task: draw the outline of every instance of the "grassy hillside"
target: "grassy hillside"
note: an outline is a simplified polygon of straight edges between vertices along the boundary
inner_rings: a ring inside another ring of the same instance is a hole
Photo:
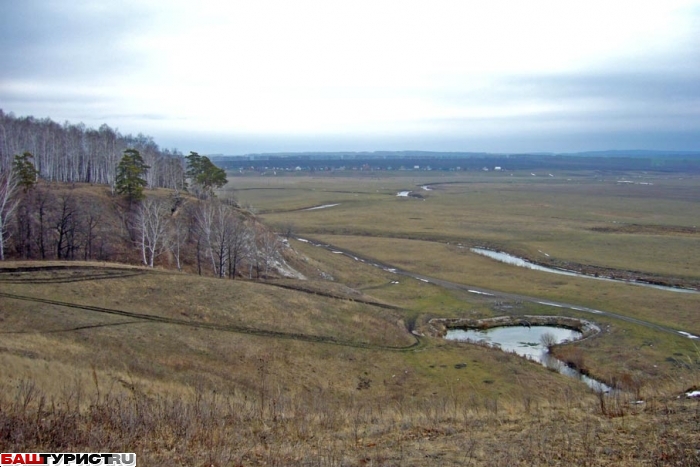
[[[427,465],[437,460],[444,465],[511,465],[515,462],[551,464],[589,459],[591,465],[638,465],[639,458],[693,461],[698,405],[653,388],[644,388],[645,406],[630,405],[627,396],[605,401],[606,407],[581,384],[501,351],[409,335],[404,324],[411,310],[368,304],[379,300],[346,288],[330,287],[332,297],[309,293],[324,284],[285,281],[284,285],[220,280],[135,268],[77,263],[7,263],[0,274],[0,317],[2,321],[0,439],[2,451],[93,450],[134,450],[145,465],[367,465]],[[681,390],[682,382],[667,381],[666,389]],[[645,444],[651,438],[664,440],[669,444]],[[305,292],[290,289],[301,285]]]

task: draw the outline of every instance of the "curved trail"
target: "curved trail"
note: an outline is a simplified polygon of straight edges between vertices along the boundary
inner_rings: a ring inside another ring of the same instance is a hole
[[[123,325],[147,322],[185,326],[219,331],[239,333],[259,336],[329,344],[358,348],[393,351],[405,351],[418,349],[424,345],[417,336],[411,334],[414,343],[406,346],[390,346],[352,341],[345,341],[331,336],[320,336],[259,329],[245,326],[204,323],[133,312],[41,298],[0,292],[0,297],[53,305],[130,318],[127,322],[76,327],[68,329],[43,331],[47,333],[66,332],[117,325]],[[333,245],[312,240],[296,238],[336,253],[341,253],[356,260],[384,270],[445,288],[484,296],[518,301],[522,301],[609,317],[675,335],[698,340],[698,337],[688,332],[653,323],[636,318],[615,313],[567,303],[518,294],[509,293],[457,283],[400,269],[362,256],[356,253]],[[108,268],[103,272],[76,273],[73,277],[33,278],[0,277],[0,283],[62,283],[125,278],[151,273],[151,271]],[[388,309],[402,309],[393,305],[356,298],[344,297],[291,285],[275,283],[266,283],[271,286],[292,289],[300,292],[320,295],[335,299],[356,301]],[[57,266],[43,267],[36,267],[9,269],[1,269],[0,273],[25,272],[40,270],[83,270],[85,266]],[[2,332],[5,334],[17,332]]]
[[[101,266],[96,263],[92,264],[56,264],[46,265],[38,264],[30,266],[6,267],[0,267],[0,284],[52,284],[127,278],[144,274],[150,271],[139,268]],[[67,273],[69,275],[44,277],[28,276],[22,276],[22,273],[30,273],[34,274],[46,272],[56,273],[54,272]]]
[[[270,337],[302,341],[337,345],[349,347],[391,351],[405,351],[417,349],[421,346],[421,342],[417,336],[410,334],[414,341],[411,345],[403,346],[393,346],[374,344],[352,341],[345,341],[331,336],[320,336],[260,329],[236,325],[226,325],[210,323],[204,323],[120,310],[73,303],[35,297],[0,292],[0,297],[78,309],[97,313],[120,316],[139,320],[127,323],[117,323],[113,325],[133,324],[137,322],[148,322],[175,325],[218,331],[239,333],[265,337]],[[45,331],[47,333],[102,327],[106,325],[95,325],[93,326],[82,326],[70,329]]]
[[[568,303],[519,294],[510,293],[452,282],[408,271],[364,257],[352,251],[329,244],[306,238],[295,238],[303,242],[307,242],[315,246],[324,248],[332,252],[341,253],[356,260],[392,273],[404,276],[452,290],[456,290],[484,296],[532,303],[604,316],[675,335],[692,339],[700,339],[700,337],[686,331],[675,329],[636,318],[616,313]]]

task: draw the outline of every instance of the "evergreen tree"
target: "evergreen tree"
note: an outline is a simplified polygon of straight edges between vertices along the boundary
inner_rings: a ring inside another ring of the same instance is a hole
[[[227,182],[226,174],[224,170],[214,165],[208,157],[199,155],[198,153],[190,151],[190,155],[185,157],[187,161],[187,167],[186,176],[190,179],[192,184],[201,190],[206,195],[213,196],[213,190],[224,186]]]
[[[186,173],[186,177],[190,178],[194,182],[199,174],[202,172],[202,162],[203,156],[200,156],[197,152],[191,151],[189,155],[185,156],[187,167]]]
[[[117,193],[125,195],[131,201],[137,201],[144,198],[143,189],[147,183],[144,177],[147,173],[150,167],[146,165],[138,150],[133,149],[126,149],[117,169],[116,180],[116,189]]]
[[[18,155],[14,155],[13,170],[17,178],[17,184],[24,188],[25,193],[35,185],[37,181],[38,171],[37,171],[33,162],[33,155],[28,152],[24,152],[22,156]]]

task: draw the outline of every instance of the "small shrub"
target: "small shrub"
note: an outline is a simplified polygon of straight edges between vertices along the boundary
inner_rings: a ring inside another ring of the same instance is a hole
[[[540,340],[541,344],[550,351],[551,351],[552,347],[557,344],[557,342],[556,338],[553,333],[547,332],[543,334],[542,333]]]
[[[361,390],[370,389],[372,380],[364,376],[359,376],[358,379],[358,383],[356,388],[357,390]]]

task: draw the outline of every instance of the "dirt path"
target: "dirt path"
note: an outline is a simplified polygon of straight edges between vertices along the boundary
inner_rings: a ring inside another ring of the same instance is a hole
[[[35,297],[0,292],[0,297],[9,299],[26,301],[70,308],[96,313],[120,316],[133,319],[132,321],[110,324],[111,325],[121,325],[148,322],[191,327],[216,331],[240,333],[258,336],[337,345],[349,347],[391,351],[404,351],[413,350],[422,346],[421,341],[417,336],[411,334],[414,342],[407,346],[391,346],[344,340],[329,336],[319,336],[268,330],[236,325],[227,325],[212,323],[206,323],[158,316],[115,309],[80,304]],[[65,332],[83,329],[108,326],[105,324],[100,325],[82,326],[59,330],[45,331],[48,333]],[[18,333],[14,332],[0,332],[0,334]]]

